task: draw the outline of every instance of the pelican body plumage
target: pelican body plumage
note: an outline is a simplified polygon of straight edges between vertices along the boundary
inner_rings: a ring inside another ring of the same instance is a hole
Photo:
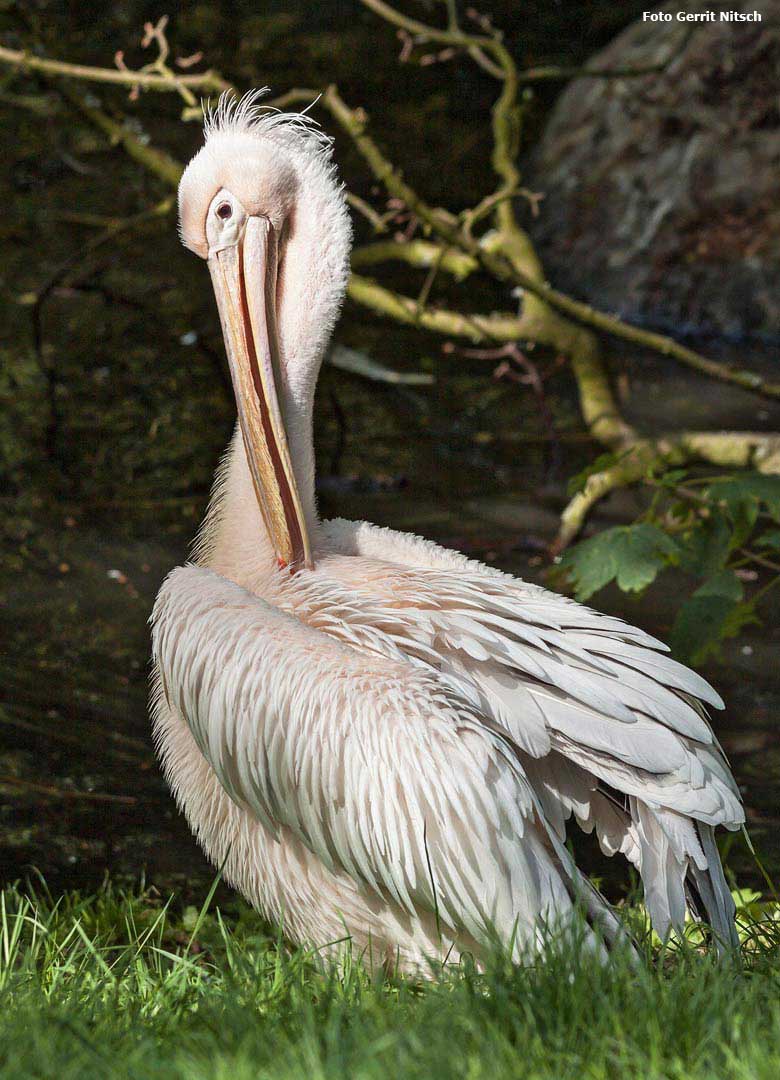
[[[555,927],[577,923],[599,951],[624,936],[614,912],[575,864],[564,840],[569,819],[638,868],[653,924],[662,937],[683,924],[689,906],[707,920],[722,948],[734,944],[734,907],[716,848],[715,827],[738,828],[744,820],[739,792],[707,718],[706,706],[723,707],[719,696],[700,676],[670,658],[664,645],[640,630],[423,539],[363,522],[319,519],[315,503],[312,410],[318,370],[346,289],[351,241],[350,222],[327,140],[307,117],[267,111],[253,94],[237,103],[225,99],[207,120],[204,144],[183,173],[179,193],[181,240],[209,263],[237,402],[238,425],[221,466],[191,562],[169,573],[153,611],[153,726],[164,773],[200,844],[225,878],[293,940],[327,950],[349,939],[360,956],[411,971],[470,952],[481,963],[498,941],[522,959]]]

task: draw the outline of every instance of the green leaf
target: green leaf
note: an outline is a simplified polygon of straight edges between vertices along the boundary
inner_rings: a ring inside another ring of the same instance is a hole
[[[780,551],[780,530],[769,530],[758,537],[755,541],[756,547],[762,547],[769,548],[775,551]]]
[[[617,569],[612,549],[610,536],[615,530],[609,529],[593,538],[580,542],[565,552],[561,560],[561,567],[570,577],[574,585],[576,598],[581,601],[587,600],[607,584],[615,577]]]
[[[723,626],[721,636],[722,640],[734,638],[748,625],[761,625],[761,620],[757,615],[752,601],[747,601],[743,603],[738,603],[727,617]]]
[[[612,528],[576,545],[565,554],[561,564],[574,583],[576,598],[581,601],[586,600],[614,579],[623,591],[637,592],[647,587],[664,567],[676,563],[679,557],[679,548],[671,538],[654,524],[642,523]]]
[[[742,583],[733,571],[723,569],[707,580],[679,609],[671,634],[671,644],[673,652],[679,659],[691,663],[699,663],[716,650],[722,640],[734,636],[748,623],[756,619],[751,605],[741,603],[744,593]]]
[[[762,899],[762,893],[756,891],[747,886],[740,888],[731,889],[731,895],[736,907],[740,908],[748,906]]]
[[[724,507],[733,527],[732,548],[743,545],[752,531],[762,506],[775,521],[780,522],[780,477],[764,475],[757,473],[746,473],[714,481],[707,487],[705,494],[714,502]]]
[[[699,520],[694,528],[686,535],[681,549],[680,564],[685,571],[699,577],[709,577],[723,568],[731,550],[732,530],[725,518],[719,513]]]
[[[760,507],[757,500],[736,501],[728,510],[733,523],[733,530],[731,540],[732,550],[741,547],[749,538],[757,521]]]
[[[715,574],[702,584],[694,593],[693,597],[721,596],[734,602],[738,602],[743,598],[744,590],[742,583],[733,570],[722,570]]]

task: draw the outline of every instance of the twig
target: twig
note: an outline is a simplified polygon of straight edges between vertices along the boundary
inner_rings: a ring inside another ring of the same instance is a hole
[[[335,368],[373,381],[389,385],[409,385],[413,386],[432,385],[435,381],[433,375],[425,372],[400,372],[377,362],[361,351],[342,346],[335,346],[327,356],[326,362]]]
[[[50,119],[60,108],[59,102],[52,100],[51,95],[15,94],[3,90],[0,94],[0,104],[10,105],[14,108],[23,108],[38,116]]]
[[[418,40],[438,42],[465,48],[484,67],[485,53],[491,54],[490,71],[503,85],[492,110],[493,153],[492,162],[494,170],[501,180],[501,186],[470,215],[461,231],[473,243],[470,230],[477,217],[482,214],[485,204],[496,208],[496,222],[500,235],[500,247],[504,248],[510,262],[537,279],[543,278],[541,267],[530,240],[517,223],[511,201],[521,190],[517,158],[519,150],[521,112],[518,103],[519,82],[517,68],[508,50],[488,19],[482,17],[477,20],[484,33],[479,35],[465,33],[458,24],[454,8],[449,14],[448,27],[446,31],[409,18],[382,0],[362,0],[363,4],[384,19],[415,35]]]
[[[608,445],[627,445],[637,436],[620,416],[601,364],[595,340],[588,331],[546,310],[532,309],[525,304],[521,315],[470,316],[436,309],[420,309],[414,300],[392,292],[353,273],[347,290],[352,299],[400,322],[415,325],[449,336],[458,336],[474,342],[533,340],[548,345],[570,356],[579,390],[583,415],[594,437]],[[445,211],[431,209],[395,172],[364,131],[365,114],[357,115],[342,102],[334,88],[330,86],[323,96],[324,103],[347,130],[353,130],[367,161],[391,193],[403,199],[421,217],[457,241],[460,234],[456,219]],[[130,131],[119,128],[125,149],[147,168],[173,186],[182,171],[179,163],[140,142]],[[723,461],[724,440],[716,434],[690,432],[686,437],[691,453],[705,461],[711,453]],[[766,471],[773,471],[776,452],[772,436],[757,434],[751,443],[751,460],[763,454]],[[119,125],[89,105],[87,114],[101,129],[112,135]],[[485,244],[471,243],[469,252],[480,262],[484,262]],[[744,438],[731,445],[732,457],[748,445]],[[753,382],[758,376],[726,370],[729,376],[741,375]],[[294,93],[312,99],[310,91],[298,90]],[[706,365],[716,363],[701,358]],[[669,340],[657,335],[663,343]]]
[[[231,87],[216,71],[211,70],[201,73],[184,75],[114,69],[75,64],[38,56],[21,50],[15,50],[0,46],[0,62],[27,71],[34,71],[50,76],[61,76],[77,80],[126,86],[139,86],[145,89],[160,91],[178,90],[182,87],[190,91],[197,91],[205,94],[218,93]]]
[[[436,28],[405,15],[382,0],[360,0],[364,5],[387,22],[425,40],[467,49],[477,47],[494,54],[498,63],[498,57],[507,51],[497,36],[467,34],[461,30],[457,23],[450,19],[450,26],[446,29]]]
[[[415,299],[390,290],[367,278],[352,273],[347,286],[347,295],[353,301],[401,324],[416,326],[449,337],[460,337],[477,344],[484,342],[525,340],[533,337],[531,325],[521,316],[516,316],[509,313],[496,313],[489,315],[467,315],[457,311],[434,308],[420,307]]]
[[[662,334],[641,329],[600,311],[587,304],[575,300],[544,283],[538,283],[527,279],[520,282],[524,287],[546,301],[553,307],[581,323],[679,362],[713,379],[734,385],[768,398],[780,399],[780,383],[770,382],[756,372],[734,368],[726,364],[712,360]]]
[[[780,473],[780,435],[772,433],[724,431],[726,432],[683,432],[679,437],[681,446],[689,456],[726,468],[750,468],[767,475]]]
[[[71,272],[89,256],[122,233],[134,230],[146,224],[151,223],[167,215],[175,205],[174,196],[168,196],[155,205],[127,218],[107,219],[107,224],[103,231],[89,240],[76,252],[63,261],[39,289],[36,296],[34,306],[39,306],[57,285],[67,281]]]
[[[444,247],[428,241],[417,239],[401,243],[396,241],[381,241],[354,248],[352,255],[352,266],[360,268],[379,264],[389,261],[401,261],[415,267],[429,270],[434,267],[438,267],[453,275],[458,280],[462,280],[478,268],[477,262],[470,256],[459,251]]]
[[[552,468],[556,467],[559,454],[559,447],[554,420],[547,397],[544,385],[544,379],[536,364],[531,361],[515,341],[491,348],[461,348],[456,351],[461,355],[468,358],[500,361],[494,372],[494,378],[508,378],[515,382],[530,386],[537,399],[539,409],[547,435],[547,439],[553,450]],[[523,373],[519,374],[518,367]]]
[[[601,69],[586,67],[568,66],[541,66],[520,71],[518,77],[522,85],[540,82],[577,80],[581,79],[603,79],[607,80],[625,78],[637,78],[647,75],[663,72],[668,65],[668,61],[637,68],[628,67],[609,69]]]
[[[347,192],[346,197],[348,204],[370,222],[376,234],[384,234],[388,232],[388,226],[386,217],[380,214],[364,200],[360,197],[352,193]]]
[[[534,192],[527,188],[522,187],[501,189],[488,195],[474,208],[464,211],[461,215],[461,220],[466,231],[469,236],[475,224],[495,210],[500,203],[518,197],[524,198],[530,206],[532,217],[536,218],[539,214],[539,204],[545,198],[544,193]]]
[[[551,548],[551,554],[558,554],[576,538],[594,506],[614,490],[631,485],[659,466],[680,465],[684,460],[683,456],[675,452],[673,446],[662,439],[654,440],[637,440],[615,463],[588,476],[583,488],[574,495],[562,512],[559,532]]]
[[[757,432],[683,432],[645,440],[620,416],[595,345],[586,339],[571,349],[571,356],[577,378],[582,413],[592,437],[620,455],[616,463],[588,478],[583,490],[575,495],[563,512],[560,532],[552,550],[560,551],[576,537],[592,507],[613,490],[635,483],[660,467],[678,466],[694,459],[721,466],[754,468],[766,474],[780,472],[780,436]],[[495,314],[488,316],[468,316],[458,312],[435,309],[420,309],[413,298],[400,295],[353,273],[348,288],[350,298],[395,321],[453,337],[461,337],[476,343],[495,341],[515,342],[529,338],[539,340],[532,322],[524,315]]]
[[[553,288],[545,281],[541,264],[527,235],[517,224],[509,195],[519,186],[520,176],[516,164],[519,130],[517,97],[520,80],[511,55],[495,36],[476,37],[464,33],[458,28],[443,31],[407,17],[382,0],[361,0],[365,5],[386,20],[416,35],[444,43],[464,45],[468,43],[489,49],[502,71],[502,92],[493,108],[493,167],[504,183],[495,194],[498,234],[495,239],[495,254],[475,241],[468,227],[457,229],[415,196],[365,133],[365,113],[352,113],[331,86],[323,102],[353,138],[375,176],[393,193],[398,194],[434,229],[450,244],[457,244],[474,256],[487,271],[500,280],[513,280],[534,297],[575,321],[671,358],[705,375],[773,399],[780,399],[780,383],[772,383],[753,371],[740,370],[710,359],[662,334],[640,329],[578,301]],[[662,66],[667,66],[685,47],[694,29],[689,27]],[[545,313],[532,305],[531,315],[543,318]]]
[[[622,417],[600,355],[597,341],[591,334],[570,353],[572,369],[578,389],[580,409],[586,425],[593,438],[607,448],[613,450],[620,450],[631,445],[638,437],[638,432]]]
[[[97,106],[86,101],[81,95],[70,88],[66,82],[58,88],[68,101],[96,127],[104,133],[112,143],[120,145],[129,156],[164,181],[171,187],[176,188],[183,171],[182,165],[165,152],[156,149],[142,140],[128,127],[118,122]]]
[[[84,792],[58,788],[33,782],[10,776],[0,776],[0,785],[13,786],[23,790],[56,798],[71,800],[82,800],[106,803],[116,803],[126,805],[134,805],[138,802],[137,797],[98,792]]]
[[[740,548],[739,553],[744,556],[744,560],[752,562],[774,573],[780,574],[780,564],[777,563],[755,552],[750,551],[744,548]]]
[[[447,241],[474,256],[483,267],[499,279],[513,281],[561,312],[585,324],[677,360],[711,377],[775,399],[780,399],[780,384],[771,383],[756,373],[732,368],[707,358],[675,342],[666,336],[634,327],[569,297],[524,271],[501,255],[492,254],[465,232],[454,217],[445,210],[429,207],[401,177],[365,132],[367,117],[363,111],[350,109],[332,85],[323,93],[322,102],[353,140],[374,174],[390,193],[401,199],[419,217]],[[86,103],[78,95],[65,91],[68,99],[113,141],[121,143],[131,157],[170,183],[177,184],[183,168],[168,155],[145,144],[132,133],[100,110]],[[276,101],[277,107],[297,103],[304,99],[310,104],[317,96],[316,92],[306,89],[295,89]],[[363,0],[366,5],[379,13],[393,10],[381,0]],[[491,43],[511,62],[505,47],[490,39]],[[426,32],[432,29],[422,24],[414,24]],[[0,62],[4,52],[0,48]],[[459,35],[466,40],[470,35]]]
[[[82,738],[51,728],[47,728],[14,716],[0,713],[0,723],[4,723],[44,737],[48,740],[74,746],[83,751],[84,743]],[[130,754],[110,746],[101,748],[119,760],[136,765],[143,764],[152,760],[150,754],[145,758]]]
[[[769,397],[780,398],[780,384],[771,384],[752,372],[738,371],[709,359],[661,335],[634,327],[565,296],[541,280],[541,268],[528,238],[516,225],[509,201],[518,188],[519,174],[515,163],[518,133],[517,92],[520,81],[530,79],[534,71],[519,75],[509,53],[496,34],[477,36],[462,32],[451,10],[448,29],[441,30],[403,15],[382,0],[362,0],[365,5],[387,21],[426,40],[467,48],[474,56],[474,50],[492,53],[505,85],[493,111],[494,144],[493,165],[504,180],[504,187],[489,197],[489,205],[498,207],[499,224],[505,235],[511,263],[518,282],[532,294],[567,315],[603,331],[657,351],[714,378],[734,384]],[[0,49],[0,60],[73,77],[167,89],[197,85],[201,90],[229,88],[227,83],[211,71],[198,76],[181,76],[168,71],[119,72],[43,60],[14,50]],[[395,191],[415,212],[440,232],[445,218],[442,211],[419,213],[425,206],[398,176]],[[141,161],[149,148],[128,139],[127,133],[107,117],[99,126]],[[169,50],[164,35],[165,23],[161,20],[156,26],[146,25],[145,45],[155,38],[160,46],[160,56],[155,63],[163,69]],[[386,183],[393,174],[364,141],[362,149],[377,177]],[[301,99],[302,95],[312,100],[317,96],[308,91],[295,90],[276,101],[277,108]],[[344,125],[346,105],[337,98],[332,87],[330,109]],[[381,221],[367,205],[354,199],[353,203],[381,229]],[[477,244],[469,234],[475,218],[473,213],[462,230],[468,246]],[[455,238],[449,222],[445,238],[452,243]],[[171,163],[163,161],[167,173],[171,171]],[[495,272],[497,265],[485,267]],[[670,63],[670,56],[660,67]]]

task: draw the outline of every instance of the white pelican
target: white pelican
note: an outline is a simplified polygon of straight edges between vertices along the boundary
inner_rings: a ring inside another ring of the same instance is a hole
[[[315,503],[312,410],[317,372],[344,295],[352,231],[328,143],[307,118],[264,111],[252,95],[236,105],[224,100],[205,126],[205,142],[182,176],[179,193],[181,239],[208,262],[237,400],[238,426],[219,473],[192,563],[174,570],[161,587],[152,618],[156,681],[154,731],[165,774],[199,842],[231,883],[295,941],[325,947],[348,938],[361,954],[408,971],[470,951],[480,961],[497,939],[511,944],[518,958],[580,910],[599,952],[622,932],[612,910],[576,867],[564,843],[567,819],[596,834],[605,853],[620,852],[640,871],[653,924],[662,938],[684,922],[687,905],[708,920],[721,943],[734,943],[734,908],[715,845],[715,826],[737,829],[744,820],[739,793],[702,705],[723,706],[704,679],[665,655],[665,647],[642,631],[420,538],[362,522],[319,520]]]

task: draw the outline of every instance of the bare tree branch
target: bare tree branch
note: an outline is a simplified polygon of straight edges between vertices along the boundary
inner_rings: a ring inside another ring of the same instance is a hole
[[[347,192],[346,197],[348,204],[370,223],[376,234],[385,234],[388,230],[387,217],[377,212],[371,205],[361,198],[353,193]]]
[[[84,98],[65,83],[59,88],[66,99],[96,127],[104,133],[112,143],[121,145],[129,156],[166,183],[170,187],[177,188],[184,167],[168,154],[153,147],[141,139],[128,127],[118,122],[97,106],[87,102]]]
[[[23,791],[54,798],[69,800],[82,800],[103,803],[113,803],[125,805],[135,805],[138,799],[134,796],[95,792],[87,792],[64,789],[25,780],[21,778],[7,775],[0,775],[0,785],[7,785]]]
[[[164,92],[179,91],[182,86],[189,91],[206,94],[219,93],[231,87],[215,70],[184,75],[176,73],[168,74],[97,67],[70,63],[38,56],[21,50],[15,50],[0,46],[0,62],[27,71],[37,72],[49,76],[59,76],[84,81],[117,85],[128,87],[138,86],[144,89]]]
[[[409,241],[381,241],[357,247],[352,252],[352,266],[359,268],[375,265],[390,261],[401,261],[417,268],[429,269],[437,267],[451,274],[458,280],[462,280],[479,268],[476,260],[460,251],[444,247],[428,241],[420,240]]]

